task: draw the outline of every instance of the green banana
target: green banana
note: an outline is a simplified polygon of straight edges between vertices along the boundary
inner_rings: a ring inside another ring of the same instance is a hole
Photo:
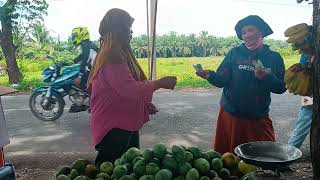
[[[308,35],[309,31],[307,30],[303,30],[301,31],[300,31],[290,36],[287,40],[288,43],[299,43],[303,42],[306,36]]]

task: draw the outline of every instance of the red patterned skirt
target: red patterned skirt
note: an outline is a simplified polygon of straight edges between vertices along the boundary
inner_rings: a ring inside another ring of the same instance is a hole
[[[216,131],[215,139],[213,143],[213,149],[221,153],[230,152],[234,153],[234,148],[241,144],[249,142],[260,141],[271,141],[275,142],[275,136],[271,119],[269,117],[257,118],[241,118],[233,116],[232,114],[227,112],[221,107],[218,117]]]

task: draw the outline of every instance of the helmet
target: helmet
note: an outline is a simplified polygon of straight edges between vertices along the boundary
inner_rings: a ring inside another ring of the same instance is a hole
[[[89,34],[88,29],[87,27],[77,27],[73,29],[72,32],[71,38],[74,45],[78,46],[79,44],[85,40],[89,40],[90,38]]]

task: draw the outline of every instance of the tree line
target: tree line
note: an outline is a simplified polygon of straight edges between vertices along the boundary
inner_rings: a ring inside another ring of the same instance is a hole
[[[47,15],[48,3],[44,0],[8,0],[0,9],[0,19],[1,23],[0,40],[1,49],[0,60],[5,60],[6,64],[0,62],[0,66],[5,64],[9,79],[10,84],[15,83],[19,83],[21,76],[16,59],[29,59],[44,60],[48,59],[63,60],[71,60],[79,53],[79,49],[76,50],[70,39],[62,41],[59,37],[52,37],[43,22],[43,17]],[[196,57],[219,56],[223,56],[232,48],[242,43],[236,36],[224,37],[219,37],[209,34],[206,30],[197,34],[193,33],[187,35],[178,33],[173,31],[166,34],[157,36],[156,43],[156,53],[158,57]],[[147,35],[140,35],[132,39],[131,43],[133,52],[137,58],[142,58],[148,57],[148,39]],[[285,41],[281,40],[265,39],[266,44],[270,45],[272,49],[279,51],[283,55],[290,55],[294,54],[291,47]],[[99,41],[93,41],[98,45]]]

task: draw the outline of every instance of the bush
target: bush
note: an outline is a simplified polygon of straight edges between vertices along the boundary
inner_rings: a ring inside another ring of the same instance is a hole
[[[19,83],[19,87],[18,90],[21,91],[30,91],[40,86],[46,85],[47,84],[43,83],[41,79],[34,78],[30,79],[26,79],[24,78],[20,84]]]
[[[276,51],[280,53],[283,58],[287,58],[289,57],[296,56],[300,55],[298,53],[298,51],[293,51],[292,48],[280,48],[276,50]]]
[[[44,61],[28,60],[24,59],[26,60],[17,60],[17,63],[19,68],[22,75],[22,79],[18,88],[19,91],[29,91],[35,88],[45,84],[45,83],[42,82],[42,78],[41,74],[43,70],[52,64],[52,61]],[[10,85],[9,84],[9,80],[7,75],[3,76],[0,76],[0,84],[6,86]],[[0,65],[4,65],[5,63],[6,62],[2,61],[1,60]]]
[[[48,60],[43,61],[31,60],[18,60],[17,62],[21,73],[23,74],[31,72],[40,72],[42,71],[49,66],[53,64],[53,62]]]

